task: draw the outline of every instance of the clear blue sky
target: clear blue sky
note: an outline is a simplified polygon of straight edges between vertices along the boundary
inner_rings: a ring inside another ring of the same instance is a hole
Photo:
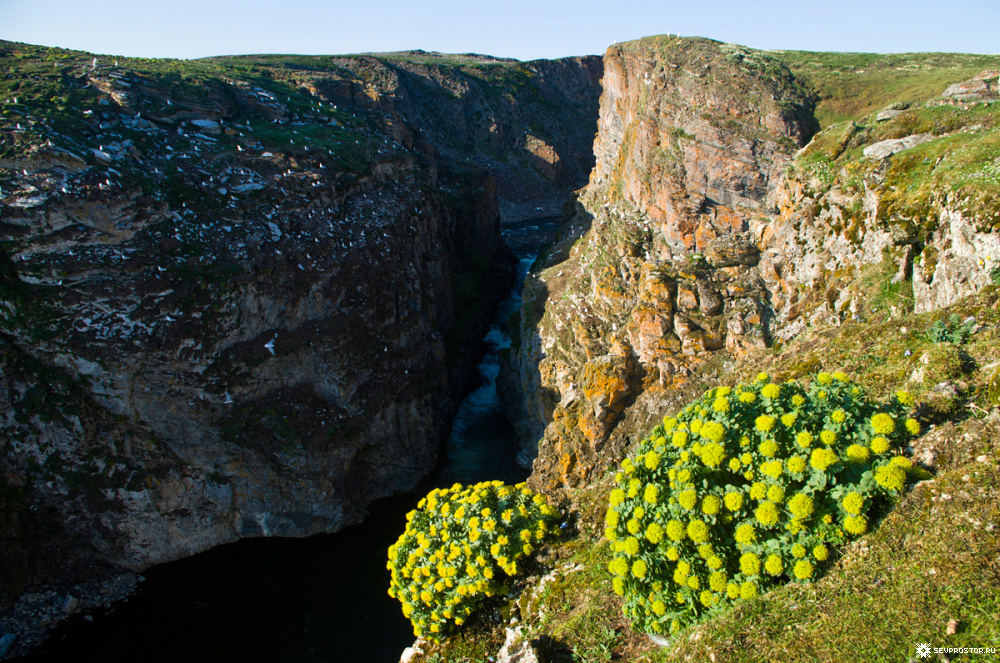
[[[950,51],[1000,54],[1000,0],[825,0],[819,3],[812,0],[644,0],[640,1],[586,0],[351,0],[0,0],[0,39],[117,55],[190,58],[213,55],[259,53],[333,54],[417,49],[455,53],[472,52],[527,59],[603,53],[608,45],[648,35],[669,33],[703,36],[757,48],[883,52]]]

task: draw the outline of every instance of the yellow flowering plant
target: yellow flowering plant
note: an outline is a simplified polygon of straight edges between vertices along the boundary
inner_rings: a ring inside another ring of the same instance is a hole
[[[843,373],[820,373],[808,387],[795,382],[775,383],[763,372],[753,384],[713,389],[655,428],[632,457],[623,460],[610,495],[605,531],[615,553],[609,565],[613,590],[624,598],[624,613],[638,631],[671,635],[713,610],[756,596],[777,583],[813,580],[837,546],[866,532],[876,517],[903,492],[911,462],[898,454],[920,430],[920,423],[905,414],[914,406],[912,396],[901,390],[886,404],[875,403]]]
[[[401,601],[403,614],[411,621],[416,636],[439,641],[468,618],[484,598],[508,592],[507,580],[519,573],[518,561],[531,554],[540,543],[558,534],[559,511],[548,505],[545,497],[528,489],[523,483],[513,486],[494,481],[465,486],[456,483],[449,488],[432,490],[407,517],[406,530],[389,549],[387,567],[391,573],[389,595]]]

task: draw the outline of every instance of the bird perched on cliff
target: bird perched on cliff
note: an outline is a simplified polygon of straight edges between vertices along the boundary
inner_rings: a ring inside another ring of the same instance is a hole
[[[275,355],[274,345],[277,335],[275,335],[269,342],[264,345],[265,349],[266,349],[273,355]]]
[[[234,401],[228,391],[226,391],[224,395],[225,397],[224,404],[230,404],[234,403]]]

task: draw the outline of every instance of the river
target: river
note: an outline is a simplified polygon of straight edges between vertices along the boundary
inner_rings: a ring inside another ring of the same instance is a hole
[[[75,616],[56,629],[49,640],[20,661],[26,663],[92,661],[103,663],[197,663],[201,661],[244,661],[366,663],[396,663],[403,649],[414,640],[409,622],[402,615],[398,602],[386,594],[390,578],[385,566],[387,548],[405,528],[405,515],[431,487],[498,479],[510,483],[524,481],[528,472],[514,463],[519,440],[503,414],[495,383],[499,370],[498,350],[511,347],[504,324],[520,304],[520,288],[534,256],[520,255],[518,278],[511,296],[500,305],[484,343],[484,355],[480,365],[481,385],[467,396],[460,405],[434,474],[413,494],[388,498],[374,503],[364,523],[340,532],[301,539],[266,538],[246,540],[222,546],[195,556],[149,569],[139,591],[129,600],[104,612]],[[554,219],[525,223],[523,230],[528,233],[555,227]]]

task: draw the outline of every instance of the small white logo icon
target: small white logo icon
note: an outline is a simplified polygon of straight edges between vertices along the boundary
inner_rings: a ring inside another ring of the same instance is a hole
[[[931,654],[931,645],[927,643],[918,643],[916,646],[916,656],[922,658],[929,658]]]

